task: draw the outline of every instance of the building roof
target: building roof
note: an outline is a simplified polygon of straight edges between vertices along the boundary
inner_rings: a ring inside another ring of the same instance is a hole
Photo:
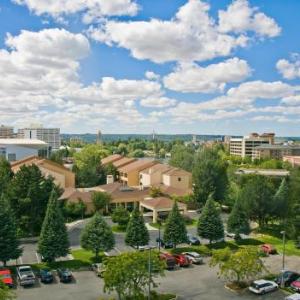
[[[179,168],[173,168],[164,173],[165,175],[174,176],[192,176],[192,174],[191,173]]]
[[[112,198],[112,203],[125,202],[137,202],[142,200],[147,196],[149,195],[149,189],[144,189],[142,190],[125,186],[124,185],[118,182],[114,182],[114,183],[103,185],[97,186],[97,187],[81,189],[84,191],[88,192],[99,191],[106,192],[110,194]]]
[[[45,142],[40,140],[34,139],[23,139],[11,138],[9,139],[0,139],[0,145],[12,145],[27,146],[39,148],[42,147],[46,147],[48,144]]]
[[[119,172],[126,173],[132,172],[135,171],[140,171],[149,167],[153,165],[157,164],[157,162],[153,160],[148,160],[144,159],[146,160],[138,160],[124,166],[119,169]]]
[[[141,171],[141,173],[146,174],[153,174],[157,172],[163,173],[171,169],[172,167],[168,165],[159,163],[156,164],[148,168]]]
[[[254,148],[257,150],[290,150],[288,149],[293,150],[293,149],[300,150],[300,145],[290,145],[274,144],[263,144],[265,145],[261,145]]]
[[[106,165],[110,163],[112,163],[122,158],[122,156],[118,154],[114,154],[112,155],[111,155],[102,159],[101,162],[102,165]]]
[[[147,206],[147,208],[158,209],[160,209],[171,210],[174,204],[174,200],[164,197],[157,197],[159,198],[145,199],[140,202],[140,205],[145,206]],[[178,206],[180,209],[184,209],[186,208],[186,204],[179,202],[177,202]]]
[[[80,199],[85,203],[92,203],[92,192],[86,191],[81,191],[75,188],[66,188],[64,192],[60,197],[59,200],[69,199],[68,200],[68,201],[75,202],[79,200]]]
[[[174,187],[163,185],[165,184],[154,184],[153,187],[155,187],[159,188],[162,192],[162,193],[166,194],[170,196],[184,196],[192,194],[192,192],[193,192],[191,188],[183,189],[179,189]]]
[[[272,176],[285,177],[290,175],[290,173],[288,170],[282,169],[248,169],[242,168],[244,169],[238,169],[235,173],[235,174],[240,175],[249,175],[253,174],[265,176]]]
[[[25,158],[11,163],[11,164],[13,171],[16,170],[16,171],[20,169],[21,166],[26,165],[30,165],[34,164],[38,166],[42,166],[46,168],[48,167],[45,165],[50,165],[61,170],[65,172],[73,173],[71,170],[62,165],[50,160],[36,156],[29,156]]]
[[[137,159],[124,157],[118,160],[113,162],[113,165],[117,168],[123,167],[124,166],[132,162],[137,161],[135,160]]]

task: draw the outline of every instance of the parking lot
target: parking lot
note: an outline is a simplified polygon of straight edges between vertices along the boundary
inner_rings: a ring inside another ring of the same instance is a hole
[[[182,268],[172,271],[166,271],[166,276],[156,280],[159,284],[158,290],[162,292],[168,292],[177,294],[179,299],[198,300],[200,299],[207,300],[211,299],[216,300],[228,300],[241,299],[250,300],[254,299],[261,300],[280,300],[284,299],[284,293],[280,291],[261,296],[254,295],[247,291],[240,295],[230,291],[224,288],[224,282],[217,277],[217,269],[209,268],[207,261],[204,265],[196,266],[192,266],[188,268]],[[42,284],[38,284],[34,287],[30,288],[23,288],[19,287],[17,290],[17,299],[24,300],[54,300],[97,300],[101,297],[104,299],[111,299],[111,295],[103,295],[103,279],[98,278],[92,271],[83,271],[81,272],[74,272],[74,282],[69,284],[65,284],[57,282],[48,285]]]

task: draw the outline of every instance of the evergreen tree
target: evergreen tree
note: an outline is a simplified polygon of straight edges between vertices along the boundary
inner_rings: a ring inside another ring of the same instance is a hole
[[[11,259],[16,259],[22,254],[22,250],[19,247],[19,242],[17,238],[17,230],[12,210],[11,210],[7,199],[3,193],[0,199],[0,260],[5,266],[7,261]]]
[[[137,207],[136,207],[132,213],[129,222],[127,226],[125,240],[126,244],[131,246],[134,247],[138,248],[138,246],[142,246],[148,244],[149,240],[149,233],[145,225],[143,216],[142,215],[139,211]]]
[[[250,230],[250,228],[249,219],[241,202],[240,199],[237,199],[231,212],[228,219],[227,226],[227,230],[230,232],[235,233],[237,238],[238,238],[241,233],[244,234],[249,234]]]
[[[187,232],[185,222],[183,217],[180,212],[176,201],[175,200],[172,210],[168,216],[165,227],[164,234],[164,241],[168,243],[172,243],[175,247],[179,244],[187,241]]]
[[[288,184],[286,178],[284,178],[281,183],[274,197],[274,216],[276,216],[279,218],[284,219],[288,216],[289,210],[289,189]]]
[[[224,229],[222,220],[220,216],[220,214],[216,207],[215,202],[212,196],[212,194],[210,194],[207,200],[200,217],[199,216],[198,225],[198,234],[203,238],[204,238],[208,239],[210,243],[213,241],[223,238],[224,238]]]
[[[50,197],[45,218],[43,223],[41,232],[38,244],[38,251],[42,256],[45,261],[49,262],[53,262],[56,258],[60,257],[65,256],[69,253],[69,243],[68,236],[63,216],[58,204],[56,192],[53,190]]]
[[[112,249],[115,245],[115,241],[113,233],[111,229],[100,214],[101,213],[96,213],[92,218],[87,224],[82,232],[81,237],[80,243],[82,248],[89,250],[93,252],[97,258],[100,251],[108,251]]]
[[[9,184],[13,176],[13,172],[12,172],[10,164],[5,158],[1,157],[0,158],[0,195],[6,191]]]

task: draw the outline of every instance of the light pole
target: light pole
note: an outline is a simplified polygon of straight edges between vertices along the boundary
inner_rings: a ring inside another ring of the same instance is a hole
[[[283,236],[283,249],[282,264],[282,272],[284,272],[285,268],[285,252],[286,236],[286,231],[281,231],[281,233]]]
[[[161,221],[159,218],[157,221],[158,225],[159,233],[158,239],[159,241],[158,245],[159,249],[159,253],[160,253],[161,243]]]
[[[148,269],[149,275],[148,290],[148,300],[151,300],[151,246],[149,246],[149,248],[148,255],[149,253],[148,260]]]

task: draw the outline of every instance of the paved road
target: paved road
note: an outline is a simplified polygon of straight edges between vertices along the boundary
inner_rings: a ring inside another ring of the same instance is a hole
[[[200,266],[196,266],[186,269],[180,269],[173,271],[166,271],[166,276],[156,280],[159,285],[158,289],[162,292],[170,292],[175,293],[181,297],[178,299],[197,300],[232,300],[239,299],[250,300],[254,299],[259,300],[284,300],[284,295],[281,291],[277,291],[271,294],[262,296],[252,295],[247,291],[240,296],[224,288],[224,282],[217,278],[217,270],[209,267],[207,263]],[[103,294],[103,280],[96,277],[93,272],[86,271],[82,272],[75,272],[74,276],[77,280],[71,284],[56,283],[49,285],[40,284],[32,288],[17,288],[17,299],[24,300],[84,300],[98,300],[100,297],[104,299],[111,299],[111,296]]]

